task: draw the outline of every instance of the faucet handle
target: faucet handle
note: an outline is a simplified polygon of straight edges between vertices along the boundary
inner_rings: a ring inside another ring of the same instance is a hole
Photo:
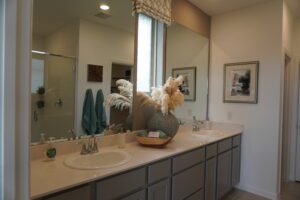
[[[88,143],[89,146],[88,146],[90,153],[94,153],[98,152],[97,139],[95,136],[96,135],[92,135],[89,139],[89,143],[88,141],[89,145]]]
[[[81,150],[81,154],[84,155],[89,153],[89,150],[86,143],[83,143],[82,146]]]

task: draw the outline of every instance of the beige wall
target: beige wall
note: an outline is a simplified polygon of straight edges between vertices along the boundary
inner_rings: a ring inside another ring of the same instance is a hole
[[[278,193],[277,182],[279,168],[278,168],[280,124],[280,108],[282,64],[282,14],[283,6],[281,0],[274,0],[214,17],[212,18],[211,49],[209,113],[211,120],[244,124],[245,128],[242,141],[242,152],[241,181],[239,187],[245,190],[271,198],[275,198]],[[223,72],[225,63],[230,63],[248,61],[254,61],[256,60],[260,61],[259,78],[258,104],[237,104],[223,103]]]
[[[186,0],[173,0],[172,3],[172,20],[173,20],[177,23],[182,25],[200,34],[208,38],[210,37],[211,24],[211,20],[210,16],[209,16],[200,9],[188,1]]]
[[[168,27],[167,31],[166,62],[166,79],[170,76],[172,76],[172,68],[192,67],[196,66],[196,102],[185,101],[183,106],[177,107],[175,111],[175,116],[185,121],[191,121],[193,116],[196,116],[199,121],[199,119],[204,120],[206,119],[207,103],[208,73],[209,47],[209,40],[195,32],[180,25],[174,24],[172,26]]]
[[[45,51],[45,37],[37,35],[33,35],[32,42],[32,50],[43,51]]]
[[[84,20],[80,20],[79,37],[79,50],[77,78],[77,85],[76,108],[77,117],[76,122],[76,129],[79,135],[83,133],[81,126],[81,117],[85,91],[91,87],[95,97],[98,89],[102,89],[104,96],[110,94],[111,80],[111,68],[113,62],[125,64],[133,65],[134,61],[134,34],[132,33],[106,26],[96,23]],[[103,83],[99,83],[87,82],[87,64],[103,65]],[[107,114],[109,115],[108,109]]]
[[[299,17],[296,21],[295,19],[294,28],[294,36],[293,45],[294,43],[293,50],[294,54],[298,59],[299,61],[300,57],[300,20]]]
[[[77,52],[78,38],[78,25],[79,27],[78,21],[74,21],[74,22],[68,24],[62,27],[53,33],[49,35],[45,38],[45,47],[47,51],[52,53],[65,55],[68,56],[76,56]]]

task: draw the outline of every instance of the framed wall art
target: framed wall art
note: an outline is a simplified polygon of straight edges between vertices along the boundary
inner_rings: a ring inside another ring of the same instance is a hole
[[[258,86],[259,64],[257,60],[252,62],[246,62],[236,63],[224,64],[224,81],[223,102],[228,103],[247,103],[258,104]]]
[[[196,101],[196,67],[186,67],[184,68],[174,68],[172,71],[172,76],[176,78],[177,77],[181,75],[184,77],[184,81],[180,88],[181,91],[184,95],[185,101]]]

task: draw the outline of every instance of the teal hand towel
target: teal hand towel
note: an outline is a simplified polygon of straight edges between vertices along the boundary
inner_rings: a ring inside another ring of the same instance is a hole
[[[104,101],[104,96],[102,90],[100,90],[102,89],[98,90],[96,100],[96,108],[97,124],[96,123],[97,128],[96,133],[102,133],[106,127],[107,125],[107,119],[105,109],[103,105]]]
[[[95,134],[96,130],[96,119],[97,121],[96,115],[94,101],[93,94],[91,89],[88,89],[86,92],[83,106],[82,119],[82,127],[83,129],[88,135]]]

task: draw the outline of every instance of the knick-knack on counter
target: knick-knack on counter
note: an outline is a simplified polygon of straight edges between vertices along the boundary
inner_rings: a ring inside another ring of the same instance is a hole
[[[55,138],[51,137],[48,139],[50,140],[48,146],[46,150],[46,160],[48,161],[55,160],[55,159],[57,152],[55,147],[53,143],[53,139]]]

